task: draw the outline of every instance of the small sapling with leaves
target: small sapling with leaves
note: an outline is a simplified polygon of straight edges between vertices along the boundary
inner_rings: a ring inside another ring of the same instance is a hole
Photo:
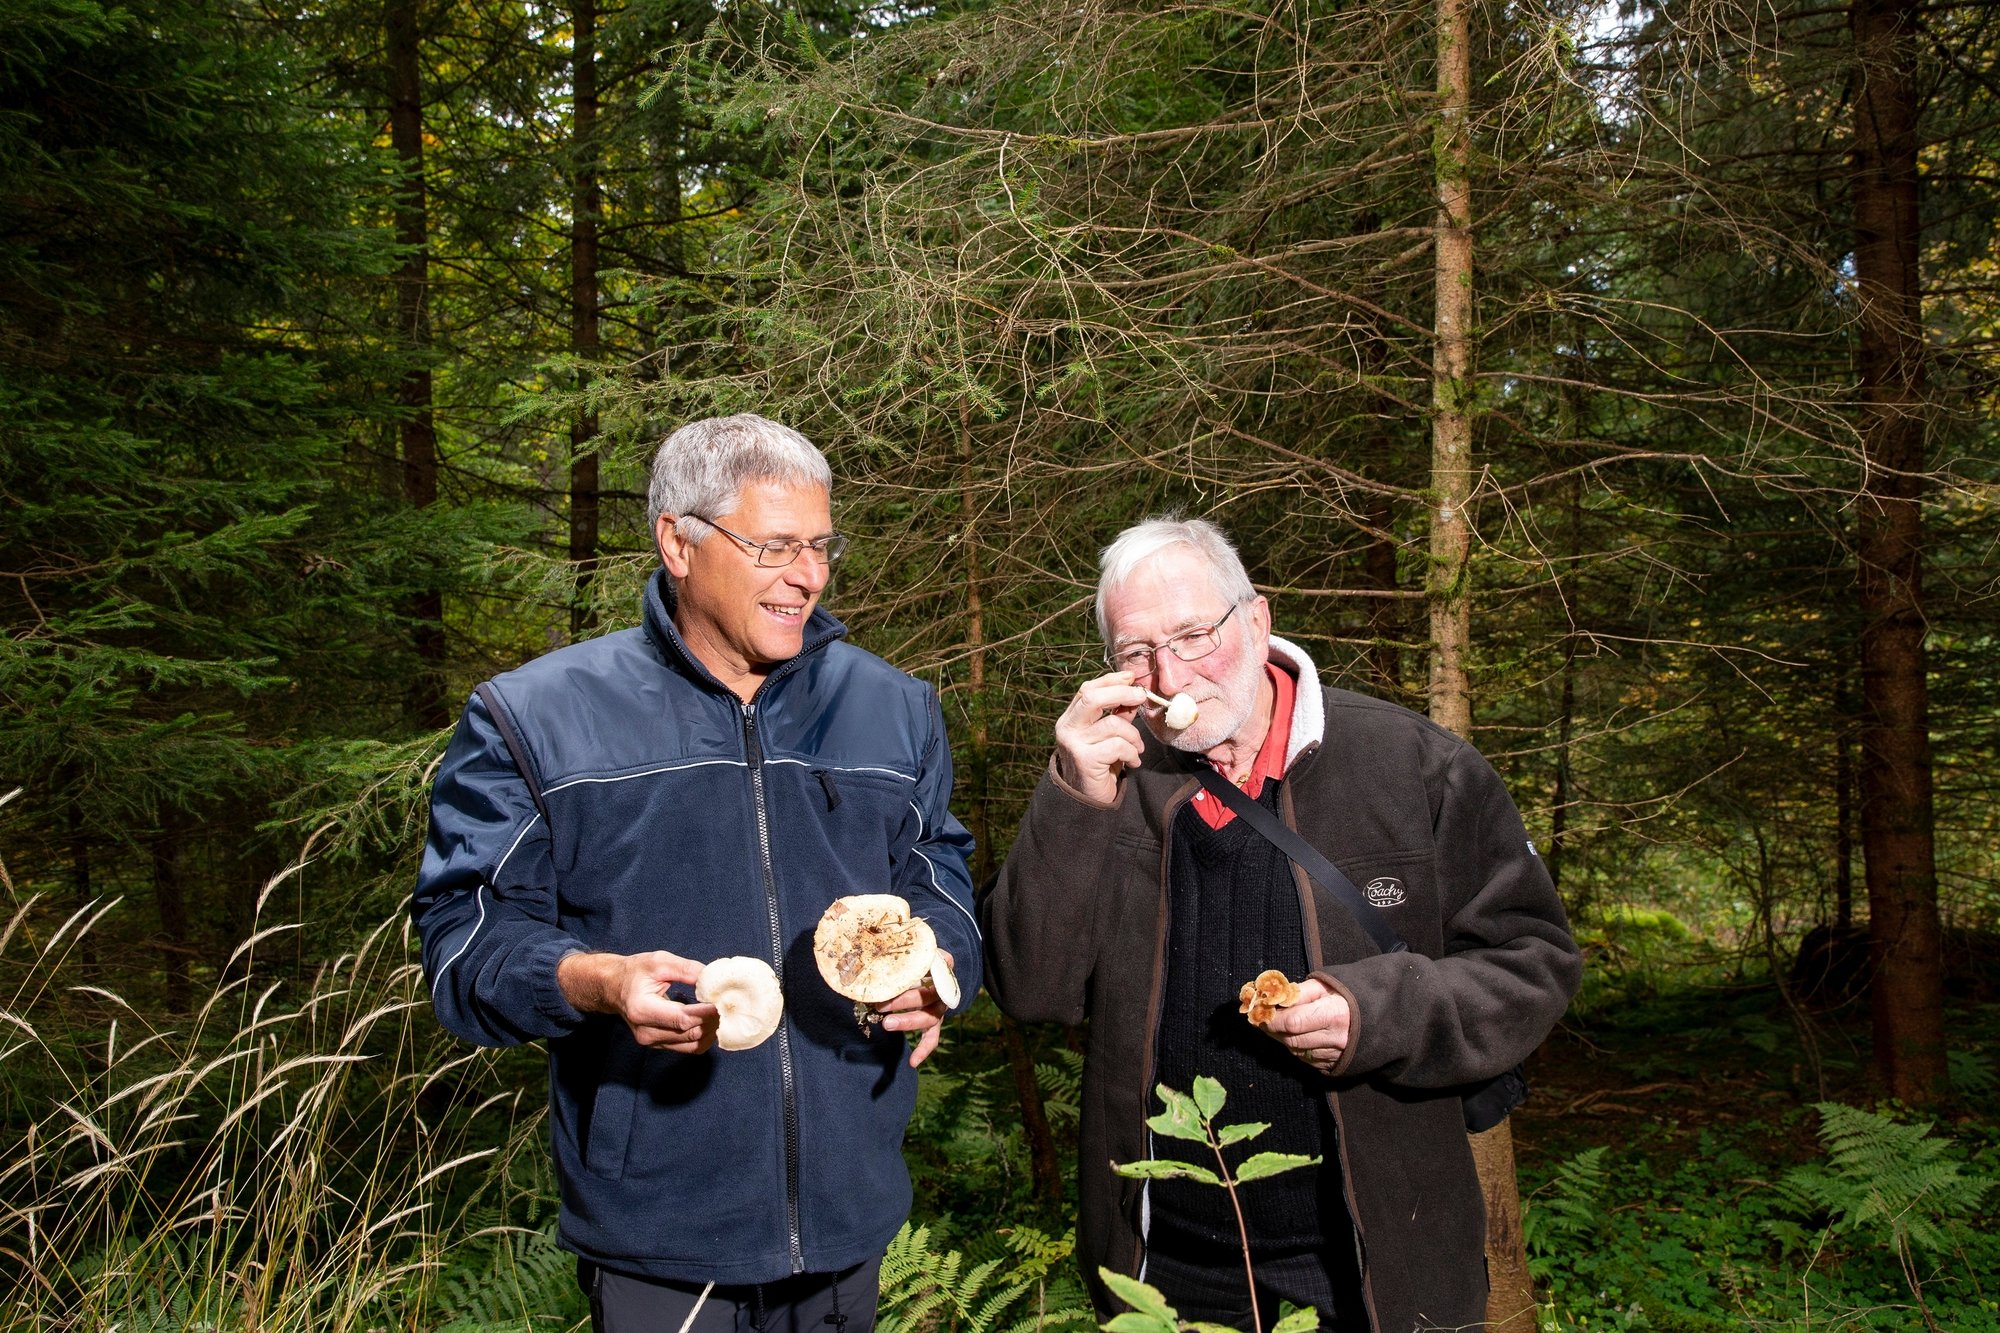
[[[1253,1331],[1262,1329],[1248,1235],[1238,1194],[1239,1186],[1322,1161],[1317,1156],[1259,1151],[1230,1168],[1222,1149],[1257,1138],[1270,1126],[1256,1121],[1219,1127],[1215,1122],[1225,1103],[1225,1089],[1214,1078],[1196,1076],[1190,1096],[1160,1084],[1155,1088],[1166,1109],[1146,1122],[1154,1134],[1208,1145],[1216,1160],[1216,1170],[1173,1159],[1151,1159],[1113,1165],[1119,1175],[1143,1179],[1186,1179],[1227,1189],[1234,1210],[1249,1291]],[[1182,1322],[1162,1294],[1148,1284],[1102,1268],[1099,1275],[1114,1294],[1133,1307],[1103,1325],[1111,1333],[1180,1333],[1184,1330],[1227,1333],[1221,1326],[1202,1322]],[[1319,1326],[1315,1309],[1286,1310],[1270,1333],[1308,1333]]]

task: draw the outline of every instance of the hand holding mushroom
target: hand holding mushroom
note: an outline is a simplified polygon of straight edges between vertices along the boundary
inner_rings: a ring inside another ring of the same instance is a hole
[[[613,1014],[623,1018],[639,1045],[685,1054],[699,1054],[714,1044],[719,1014],[711,1003],[683,1004],[666,998],[672,983],[697,983],[703,965],[664,950],[627,955],[603,952],[571,953],[557,965],[557,982],[566,1000],[579,1011]]]
[[[1294,984],[1277,971],[1268,971],[1243,987],[1241,1010],[1247,1019],[1318,1071],[1329,1072],[1345,1052],[1350,1036],[1351,1011],[1346,999],[1313,976]]]
[[[885,1030],[921,1034],[909,1060],[912,1069],[920,1065],[938,1045],[943,1016],[961,997],[950,952],[939,948],[929,924],[912,915],[908,901],[893,894],[845,896],[830,904],[814,932],[814,959],[829,988],[854,1002],[857,1021],[866,1026],[879,1021]]]
[[[1055,726],[1057,771],[1065,782],[1088,798],[1108,805],[1117,799],[1118,780],[1124,768],[1140,764],[1143,742],[1136,724],[1139,708],[1147,702],[1147,692],[1136,686],[1130,672],[1114,672],[1083,683]]]

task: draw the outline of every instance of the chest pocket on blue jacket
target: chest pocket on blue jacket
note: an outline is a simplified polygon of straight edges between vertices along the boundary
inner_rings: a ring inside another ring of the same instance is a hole
[[[775,788],[782,784],[790,796],[778,808],[791,819],[771,829],[774,846],[788,863],[838,877],[846,883],[838,892],[889,892],[896,866],[919,837],[920,818],[911,802],[915,784],[893,773],[818,765],[805,768],[788,764],[768,767],[766,780]]]

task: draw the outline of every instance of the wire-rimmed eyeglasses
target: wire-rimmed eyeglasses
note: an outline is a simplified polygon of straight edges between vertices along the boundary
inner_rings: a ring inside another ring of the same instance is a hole
[[[1105,661],[1115,670],[1130,672],[1137,680],[1152,675],[1157,654],[1164,649],[1181,661],[1196,661],[1213,653],[1219,645],[1221,627],[1242,603],[1236,603],[1215,622],[1191,627],[1160,643],[1135,643],[1105,652]]]
[[[848,548],[848,537],[837,533],[810,540],[798,539],[778,539],[758,541],[743,536],[702,515],[690,513],[682,516],[698,519],[737,542],[754,554],[755,563],[761,567],[788,567],[807,549],[813,550],[828,566],[838,561]]]

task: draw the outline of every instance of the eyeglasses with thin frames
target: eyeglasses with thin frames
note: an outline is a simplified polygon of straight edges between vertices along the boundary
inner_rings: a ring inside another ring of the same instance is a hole
[[[1161,643],[1130,644],[1115,651],[1106,650],[1105,660],[1113,669],[1132,673],[1136,680],[1152,676],[1157,653],[1164,649],[1181,661],[1188,662],[1199,660],[1213,653],[1219,645],[1221,627],[1242,603],[1235,603],[1218,621],[1191,627]]]
[[[841,534],[832,534],[808,541],[803,539],[776,539],[765,541],[752,540],[725,527],[706,516],[691,513],[682,516],[695,518],[731,538],[753,553],[755,562],[760,567],[772,568],[790,566],[806,549],[811,549],[829,566],[838,561],[848,548],[848,538]]]

